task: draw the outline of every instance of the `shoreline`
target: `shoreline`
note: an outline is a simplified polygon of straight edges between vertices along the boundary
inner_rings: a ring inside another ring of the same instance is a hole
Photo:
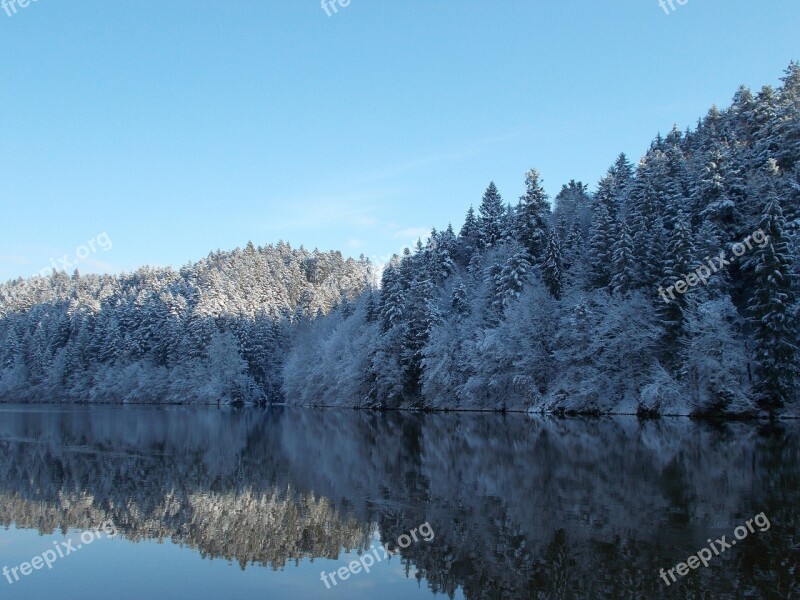
[[[330,410],[348,410],[357,412],[388,413],[393,412],[431,414],[463,414],[524,415],[532,418],[541,417],[560,418],[564,419],[575,418],[632,417],[645,421],[664,418],[711,422],[750,422],[769,423],[777,421],[787,421],[800,420],[800,414],[761,415],[714,415],[667,413],[655,413],[641,414],[626,412],[539,411],[514,409],[460,409],[446,408],[442,409],[422,408],[378,408],[370,407],[276,403],[266,404],[220,403],[144,402],[130,403],[75,401],[54,402],[50,401],[19,402],[0,400],[0,412],[7,407],[15,407],[23,409],[37,407],[115,407],[124,408],[139,407],[224,408],[240,410],[248,409],[264,410],[275,408]]]

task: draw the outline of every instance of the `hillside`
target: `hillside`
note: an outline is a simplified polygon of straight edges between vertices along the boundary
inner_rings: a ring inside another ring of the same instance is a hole
[[[293,324],[326,313],[347,297],[356,298],[372,280],[372,268],[368,260],[344,259],[340,253],[296,250],[283,243],[259,248],[250,243],[243,249],[216,253],[178,270],[143,268],[121,277],[54,273],[49,276],[15,281],[0,286],[0,399],[17,400],[132,402],[267,402],[280,398],[280,368]]]
[[[635,167],[621,154],[591,194],[584,183],[570,181],[550,205],[536,169],[526,174],[526,192],[514,206],[505,202],[493,182],[486,190],[477,212],[470,208],[458,235],[450,226],[393,261],[384,271],[381,289],[300,330],[285,369],[284,389],[288,402],[329,405],[605,413],[746,415],[797,409],[797,245],[800,228],[800,67],[792,62],[779,89],[765,87],[756,94],[742,86],[724,111],[713,107],[694,129],[659,135]]]

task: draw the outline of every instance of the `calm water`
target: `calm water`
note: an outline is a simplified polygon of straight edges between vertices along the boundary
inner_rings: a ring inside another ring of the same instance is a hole
[[[800,446],[796,421],[776,427],[742,423],[715,426],[678,419],[639,422],[636,418],[554,419],[468,414],[417,415],[305,409],[225,410],[207,408],[21,407],[0,405],[0,565],[18,571],[0,579],[0,598],[253,599],[581,598],[800,598],[800,540],[797,519],[800,502]],[[761,512],[769,522],[700,567],[667,586],[658,575],[723,536],[734,539],[734,529]],[[45,555],[52,565],[23,575],[19,565]],[[398,550],[398,540],[407,546],[389,559],[378,549],[383,541]],[[321,579],[322,572],[346,575],[328,587]]]

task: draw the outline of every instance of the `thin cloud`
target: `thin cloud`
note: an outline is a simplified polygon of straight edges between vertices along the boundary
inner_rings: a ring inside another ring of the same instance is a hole
[[[523,132],[517,132],[492,136],[473,141],[457,148],[430,153],[384,169],[365,175],[360,181],[364,182],[386,179],[425,167],[443,163],[459,161],[479,153],[484,149],[517,137]]]
[[[285,231],[317,229],[326,229],[335,226],[364,229],[374,227],[380,223],[376,215],[380,210],[384,201],[397,198],[393,190],[383,190],[374,192],[351,194],[313,196],[297,199],[283,199],[282,204],[289,207],[283,215],[264,224],[261,228],[267,231],[281,230]]]
[[[30,264],[31,261],[25,257],[21,256],[13,255],[0,255],[0,262],[8,263],[18,265],[23,265]]]
[[[392,236],[397,239],[411,239],[415,240],[419,238],[426,238],[430,233],[430,228],[426,227],[415,227],[411,228],[408,228],[397,231]]]

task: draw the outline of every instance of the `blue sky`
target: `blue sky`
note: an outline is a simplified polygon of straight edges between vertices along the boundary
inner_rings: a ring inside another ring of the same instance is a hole
[[[621,150],[637,160],[657,132],[694,124],[713,103],[726,106],[738,86],[776,85],[790,59],[800,59],[800,1],[690,0],[667,15],[656,0],[577,1],[355,0],[328,17],[317,0],[138,1],[38,0],[9,17],[0,9],[0,279],[31,275],[64,257],[82,271],[129,271],[143,264],[179,266],[217,249],[279,241],[382,259],[432,227],[459,226],[470,203],[477,205],[488,182],[494,180],[506,200],[517,202],[528,167],[538,167],[552,196],[572,177],[594,185]],[[104,233],[114,244],[102,246],[88,243]]]

